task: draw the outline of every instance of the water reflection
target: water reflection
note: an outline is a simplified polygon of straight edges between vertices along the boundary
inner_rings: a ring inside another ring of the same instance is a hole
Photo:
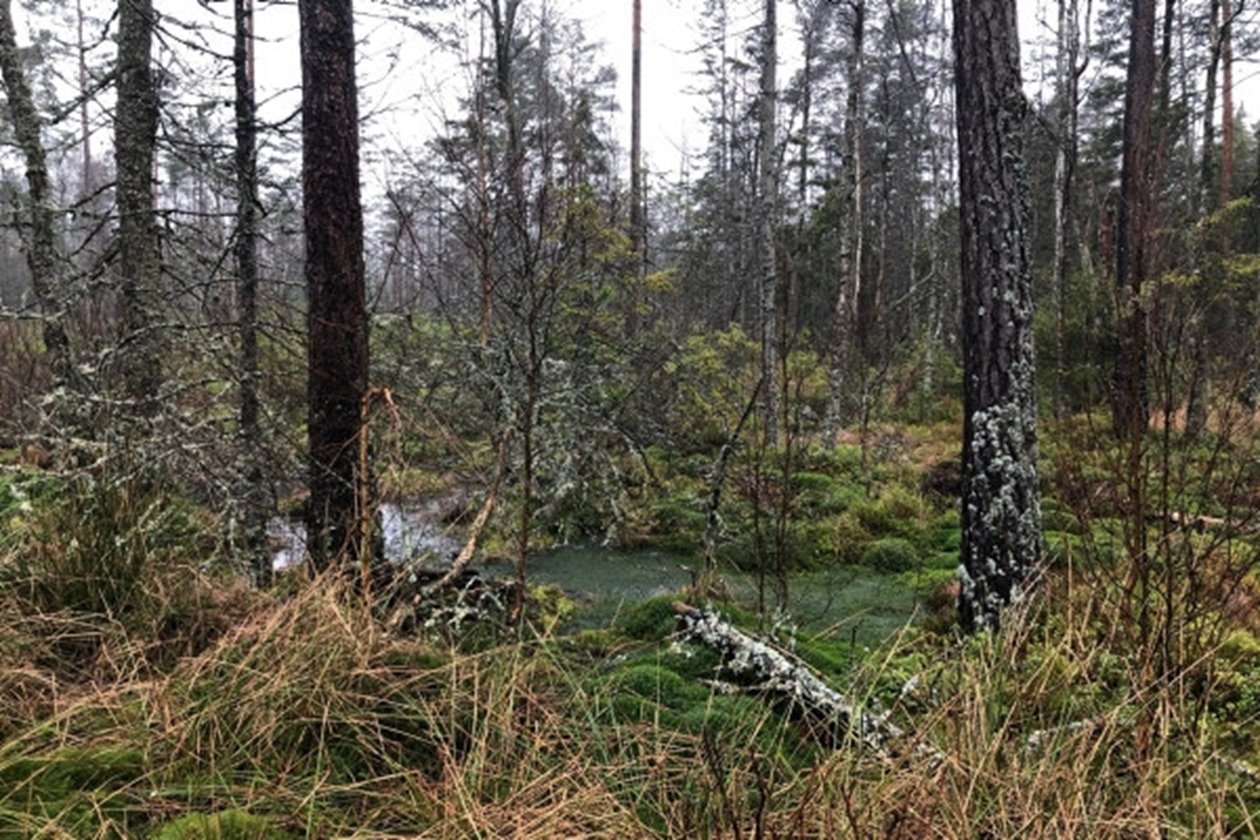
[[[413,564],[419,568],[445,568],[459,550],[460,546],[456,540],[444,533],[435,519],[436,509],[433,505],[416,508],[386,503],[380,506],[380,518],[386,560],[394,563]],[[291,568],[303,562],[306,549],[306,529],[304,524],[281,517],[273,517],[267,524],[268,544],[271,550],[273,568],[280,570]]]

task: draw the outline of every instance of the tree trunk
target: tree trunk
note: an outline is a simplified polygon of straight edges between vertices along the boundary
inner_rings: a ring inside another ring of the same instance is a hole
[[[848,69],[848,91],[846,100],[844,174],[849,201],[839,268],[839,288],[833,312],[827,408],[824,423],[824,439],[828,445],[833,443],[842,421],[845,381],[851,351],[857,340],[858,314],[862,292],[864,173],[863,149],[864,97],[863,49],[865,29],[865,0],[857,0],[850,5],[853,14]]]
[[[299,0],[302,77],[303,193],[308,304],[308,431],[310,450],[308,540],[312,567],[317,573],[335,562],[368,562],[371,545],[365,544],[357,526],[362,513],[356,509],[361,487],[371,481],[356,468],[361,409],[368,390],[368,325],[365,299],[362,214],[359,189],[358,121],[352,0]]]
[[[1041,543],[1036,457],[1033,316],[1027,237],[1028,193],[1022,146],[1027,105],[1022,91],[1015,0],[957,0],[953,8],[959,154],[964,373],[964,420],[960,618],[966,631],[998,630],[1000,610],[1018,600],[1040,559]]]
[[[634,335],[637,329],[645,268],[645,232],[643,208],[643,187],[641,129],[641,63],[642,59],[641,40],[642,0],[633,0],[632,39],[631,109],[630,190],[630,225],[631,247],[635,268],[627,328],[629,335]]]
[[[1221,44],[1221,158],[1219,196],[1219,205],[1223,206],[1231,200],[1232,190],[1234,145],[1233,68],[1233,51],[1232,26],[1234,14],[1229,4],[1229,0],[1220,0],[1225,5],[1220,32]]]
[[[0,0],[0,69],[8,99],[8,108],[16,139],[25,159],[31,230],[29,241],[25,243],[26,256],[31,275],[31,282],[42,320],[43,338],[55,389],[75,390],[76,372],[70,343],[64,325],[63,285],[55,243],[55,213],[53,209],[45,151],[41,136],[42,124],[23,70],[17,45],[9,0]],[[74,408],[63,397],[57,413]],[[74,398],[72,394],[67,394],[71,402]]]
[[[91,195],[94,189],[94,178],[90,136],[89,102],[90,98],[88,94],[87,47],[84,35],[84,19],[82,0],[76,0],[76,21],[78,56],[78,75],[80,102],[79,111],[82,153],[82,181],[79,194],[81,199]]]
[[[154,19],[152,0],[121,0],[118,13],[117,100],[115,122],[116,192],[119,221],[119,268],[121,275],[122,336],[123,346],[121,351],[123,384],[134,417],[152,418],[159,404],[157,396],[162,377],[160,344],[157,333],[157,309],[161,278],[159,231],[156,221],[153,181],[154,150],[158,119],[158,100],[151,67],[151,50]]]
[[[1199,220],[1206,219],[1218,209],[1227,193],[1224,144],[1218,171],[1215,146],[1216,102],[1217,76],[1228,41],[1228,23],[1230,11],[1228,0],[1212,0],[1209,53],[1205,84],[1205,110],[1203,126],[1203,154],[1200,172],[1199,195]],[[1207,328],[1208,308],[1201,310],[1191,323],[1190,344],[1192,367],[1190,374],[1186,406],[1186,436],[1199,437],[1206,426],[1209,355]],[[1222,107],[1222,139],[1228,120]]]
[[[240,348],[239,438],[241,463],[238,471],[243,480],[241,491],[245,550],[255,585],[268,587],[272,580],[272,562],[266,547],[266,495],[261,465],[263,453],[257,389],[259,380],[257,325],[258,261],[257,255],[258,222],[256,118],[253,65],[253,0],[234,0],[234,56],[237,210],[234,253],[237,271],[238,321]]]
[[[1067,307],[1068,245],[1074,172],[1077,158],[1078,80],[1083,68],[1078,67],[1080,40],[1077,0],[1060,0],[1057,64],[1056,71],[1059,116],[1054,175],[1053,286],[1056,306],[1055,319],[1055,346],[1056,366],[1054,411],[1060,419],[1066,414],[1067,376]]]
[[[1116,259],[1118,352],[1116,364],[1113,423],[1120,438],[1132,440],[1144,433],[1147,424],[1148,408],[1146,343],[1148,328],[1143,288],[1148,275],[1149,218],[1151,207],[1151,115],[1155,76],[1154,30],[1155,26],[1155,0],[1133,0],[1132,9],[1128,73],[1124,112],[1124,133],[1121,187],[1117,226]]]
[[[778,397],[776,374],[778,349],[777,276],[775,245],[775,220],[778,186],[776,153],[777,57],[777,0],[764,0],[764,17],[761,42],[760,127],[758,147],[759,163],[759,246],[761,258],[760,309],[762,354],[762,372],[764,383],[763,419],[767,441],[772,445],[777,441]]]

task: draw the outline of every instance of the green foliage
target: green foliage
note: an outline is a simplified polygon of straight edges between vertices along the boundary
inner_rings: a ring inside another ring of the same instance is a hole
[[[892,536],[912,537],[920,532],[926,511],[926,507],[921,498],[902,486],[896,485],[886,488],[878,498],[858,500],[850,508],[866,531],[875,537]]]
[[[862,564],[878,571],[892,573],[903,572],[914,568],[918,561],[918,553],[913,544],[903,538],[894,537],[880,539],[869,545],[862,553]]]
[[[943,584],[947,584],[958,580],[958,556],[954,554],[943,553],[938,556],[938,563],[948,559],[950,564],[947,568],[936,564],[919,568],[913,568],[900,573],[899,578],[904,584],[913,589],[920,598],[927,598],[937,592]]]
[[[796,495],[794,500],[796,513],[801,517],[812,518],[843,513],[865,494],[860,486],[836,478],[829,474],[814,472],[798,472],[792,476],[792,485]]]
[[[693,335],[686,338],[678,356],[666,364],[666,372],[674,379],[674,395],[669,408],[669,423],[684,450],[693,447],[707,448],[719,446],[726,441],[736,425],[757,382],[758,345],[737,325],[733,324],[725,330]]]
[[[686,491],[681,491],[657,497],[650,505],[650,521],[654,542],[664,548],[685,551],[695,550],[701,543],[706,525],[706,519],[698,493]]]
[[[1216,657],[1218,692],[1213,704],[1213,711],[1229,743],[1242,754],[1256,756],[1260,751],[1260,638],[1245,629],[1233,630],[1223,641]]]
[[[852,564],[860,562],[864,550],[874,537],[866,528],[857,513],[850,509],[836,518],[834,527],[835,531],[836,558],[839,563]]]

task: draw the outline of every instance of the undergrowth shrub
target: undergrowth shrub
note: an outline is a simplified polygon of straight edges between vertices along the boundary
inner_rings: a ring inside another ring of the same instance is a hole
[[[148,487],[124,478],[81,476],[41,502],[25,524],[20,543],[13,548],[6,564],[0,568],[0,585],[20,597],[29,611],[36,613],[66,612],[83,615],[98,615],[127,623],[153,609],[153,579],[176,572],[191,572],[197,563],[208,562],[214,547],[190,503],[172,487]]]
[[[909,541],[898,537],[892,537],[879,540],[870,544],[862,553],[862,563],[876,571],[892,573],[903,572],[911,569],[918,563],[918,552]]]

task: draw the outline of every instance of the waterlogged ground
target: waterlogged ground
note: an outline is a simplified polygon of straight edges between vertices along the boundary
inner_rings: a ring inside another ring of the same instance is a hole
[[[650,598],[677,592],[690,584],[702,561],[695,557],[654,550],[622,551],[596,546],[570,546],[530,556],[528,572],[530,583],[557,585],[576,601],[578,608],[572,622],[578,627],[604,626],[627,607]],[[784,620],[803,631],[867,645],[878,644],[913,618],[919,601],[910,583],[902,576],[876,572],[861,566],[838,566],[823,570],[791,573],[788,583],[788,605]],[[395,563],[415,563],[426,568],[442,568],[459,550],[458,542],[439,527],[429,506],[410,508],[389,504],[381,507],[386,558]],[[735,602],[754,610],[765,600],[767,614],[775,609],[775,586],[771,577],[761,582],[756,574],[727,568],[720,574]],[[302,526],[277,517],[268,524],[276,569],[297,565],[303,556],[305,536]],[[511,577],[515,570],[506,562],[481,566],[483,575]]]
[[[675,592],[690,584],[698,559],[652,550],[618,551],[596,546],[573,546],[531,556],[528,574],[531,582],[560,585],[580,605],[575,621],[579,626],[601,626],[617,616],[619,612],[648,598]],[[792,574],[789,579],[788,620],[804,631],[869,645],[878,644],[913,618],[918,602],[915,592],[900,576],[878,573],[860,566],[847,566]],[[758,581],[756,575],[728,570],[721,573],[732,596],[741,604],[755,609],[758,602]],[[765,601],[774,607],[773,583],[766,580]],[[487,574],[511,574],[508,566],[488,566]]]

